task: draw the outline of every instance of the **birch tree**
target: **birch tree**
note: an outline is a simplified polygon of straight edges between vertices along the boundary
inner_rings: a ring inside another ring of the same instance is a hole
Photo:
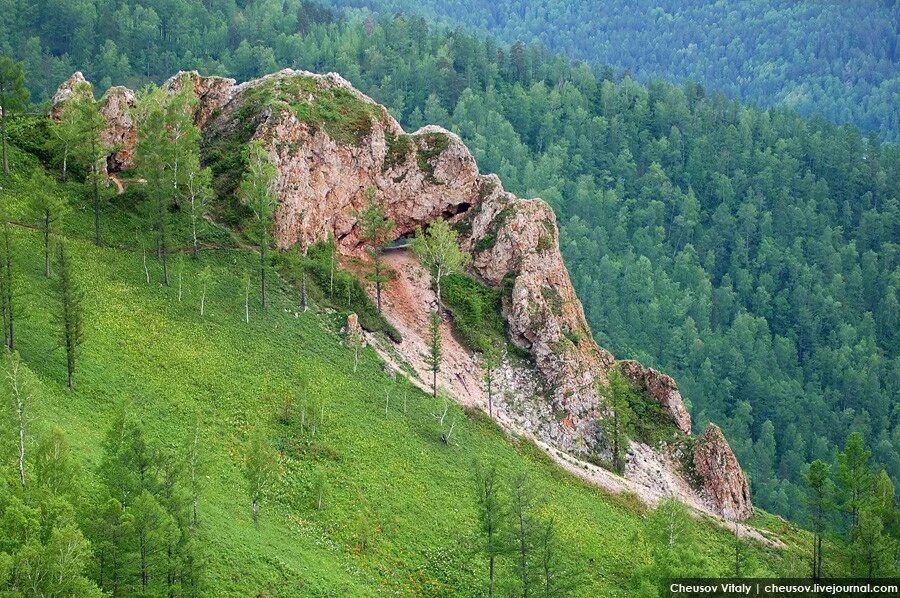
[[[17,451],[17,463],[20,483],[23,493],[27,488],[26,472],[26,444],[28,419],[32,396],[25,383],[20,359],[17,353],[8,353],[6,371],[16,435]]]
[[[88,171],[87,182],[91,189],[93,204],[95,237],[94,241],[97,246],[102,245],[101,221],[101,201],[100,188],[101,182],[105,183],[105,161],[110,149],[102,142],[102,134],[107,125],[106,120],[100,112],[100,106],[94,99],[87,83],[82,83],[76,89],[75,95],[69,100],[77,114],[77,119],[80,125],[79,130],[80,142],[75,152]]]
[[[244,204],[249,207],[253,215],[253,231],[260,250],[261,302],[264,310],[268,308],[267,291],[268,249],[270,242],[273,224],[273,218],[277,202],[274,186],[277,170],[270,160],[262,141],[258,140],[250,144],[247,169],[241,182],[239,194]]]
[[[452,229],[446,221],[439,219],[432,222],[424,232],[419,226],[410,246],[412,250],[424,266],[431,271],[434,283],[439,308],[443,308],[442,297],[442,282],[446,276],[463,271],[469,260],[469,255],[461,251],[458,245],[456,231]]]
[[[251,503],[252,518],[255,526],[259,526],[260,503],[264,495],[275,479],[276,472],[277,458],[262,431],[258,429],[252,433],[249,443],[243,469],[248,493]]]
[[[191,226],[192,244],[192,257],[197,258],[200,250],[199,235],[199,223],[212,196],[212,172],[207,168],[201,168],[199,164],[199,158],[190,158],[184,166],[187,173],[187,194]]]

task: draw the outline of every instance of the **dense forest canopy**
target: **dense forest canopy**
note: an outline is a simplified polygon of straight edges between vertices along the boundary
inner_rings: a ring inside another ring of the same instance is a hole
[[[344,19],[321,7],[293,0],[235,3],[231,0],[49,1],[0,0],[0,51],[24,60],[33,99],[43,99],[76,68],[101,86],[159,81],[181,68],[245,79],[284,67],[338,72],[390,109],[408,128],[436,122],[457,131],[472,149],[483,171],[497,172],[511,192],[546,198],[559,215],[562,250],[598,341],[621,357],[636,357],[677,377],[699,428],[711,419],[723,424],[750,478],[758,505],[801,518],[804,465],[818,458],[831,462],[850,431],[860,431],[894,479],[900,478],[900,353],[900,270],[898,266],[900,155],[896,146],[819,116],[808,120],[786,108],[759,111],[691,82],[679,87],[653,79],[646,87],[607,69],[574,62],[533,45],[506,46],[458,31],[431,30],[423,18],[350,16]]]
[[[739,99],[765,106],[789,106],[808,116],[818,111],[836,123],[851,123],[893,141],[900,139],[900,43],[900,5],[893,1],[827,2],[757,0],[737,2],[713,2],[709,0],[616,0],[599,2],[587,0],[471,0],[460,2],[425,0],[333,0],[335,5],[369,8],[389,15],[399,11],[432,16],[491,32],[508,41],[536,41],[575,58],[603,62],[628,71],[641,82],[656,77],[682,81],[690,79]]]

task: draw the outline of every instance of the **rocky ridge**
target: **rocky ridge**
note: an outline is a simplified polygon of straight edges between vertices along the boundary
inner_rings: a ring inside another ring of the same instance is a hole
[[[460,229],[462,246],[473,255],[470,273],[485,284],[502,289],[511,342],[528,352],[545,391],[539,411],[552,416],[525,422],[534,436],[570,453],[608,457],[600,422],[609,412],[596,387],[604,382],[615,367],[661,407],[673,425],[673,441],[691,431],[690,418],[673,378],[632,361],[619,362],[594,341],[560,252],[554,211],[540,199],[521,199],[504,190],[498,176],[481,174],[471,153],[458,136],[437,126],[427,126],[409,135],[383,108],[333,72],[325,75],[287,69],[244,84],[220,77],[203,77],[194,72],[177,74],[163,85],[173,93],[189,84],[197,97],[194,116],[203,133],[205,158],[213,170],[217,189],[225,200],[234,189],[243,166],[224,159],[252,140],[263,140],[277,169],[276,189],[280,202],[275,217],[276,244],[283,249],[296,245],[306,247],[333,235],[344,255],[360,254],[360,231],[355,215],[365,207],[365,189],[372,185],[396,225],[394,235],[404,237],[437,218],[445,218]],[[692,446],[681,446],[681,452],[693,450],[692,459],[669,459],[667,450],[634,443],[625,476],[674,492],[665,479],[675,479],[679,487],[723,517],[745,519],[752,513],[746,478],[720,430],[712,425]],[[111,88],[100,101],[108,126],[103,135],[112,152],[106,164],[111,173],[130,168],[136,135],[130,113],[135,94],[121,87]],[[60,106],[85,79],[77,72],[55,94],[51,117],[58,116]]]

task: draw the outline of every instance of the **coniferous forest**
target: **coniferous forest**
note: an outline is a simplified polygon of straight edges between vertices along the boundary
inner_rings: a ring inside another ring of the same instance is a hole
[[[288,67],[318,72],[336,71],[389,110],[410,131],[434,122],[460,134],[484,171],[497,173],[511,192],[548,201],[558,217],[562,253],[597,341],[620,358],[635,358],[676,378],[698,430],[711,420],[721,424],[750,480],[754,504],[806,526],[820,525],[810,494],[832,473],[838,486],[858,477],[870,492],[900,483],[900,148],[892,142],[898,135],[897,10],[891,3],[842,4],[834,10],[753,2],[728,11],[729,3],[643,8],[651,20],[617,6],[585,18],[591,3],[577,2],[518,10],[520,3],[471,3],[441,15],[482,30],[497,31],[505,40],[403,14],[376,15],[297,0],[244,2],[232,0],[0,0],[0,53],[23,63],[33,112],[44,111],[57,85],[78,69],[102,91],[113,84],[139,88],[188,69],[245,80]],[[121,416],[109,433],[99,467],[105,485],[137,495],[138,514],[163,519],[188,561],[194,558],[189,494],[166,495],[166,462],[146,484],[121,473],[145,457],[143,433]],[[857,522],[848,510],[829,519],[828,528],[849,540]],[[791,30],[792,48],[765,39],[774,21]],[[896,502],[886,501],[885,535],[897,536]],[[401,2],[334,2],[401,10],[413,7]],[[829,33],[852,22],[849,46]],[[424,2],[430,17],[440,9]]]
[[[703,0],[628,1],[617,0],[600,4],[586,0],[567,2],[521,0],[449,2],[398,0],[337,0],[336,5],[371,8],[390,15],[397,11],[437,18],[494,33],[508,42],[533,41],[576,58],[607,63],[626,70],[643,83],[657,76],[672,81],[692,80],[755,105],[790,107],[807,116],[819,112],[835,123],[853,123],[864,130],[878,133],[883,139],[897,141],[900,130],[900,73],[897,68],[900,7],[893,1],[868,1],[846,3],[746,1],[713,3]]]

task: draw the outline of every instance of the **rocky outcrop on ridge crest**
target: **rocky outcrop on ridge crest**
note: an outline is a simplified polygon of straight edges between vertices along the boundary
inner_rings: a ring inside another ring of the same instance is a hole
[[[542,407],[532,412],[550,415],[532,423],[529,432],[565,451],[609,457],[600,423],[609,409],[597,390],[616,366],[642,391],[659,403],[681,433],[690,434],[690,417],[672,378],[635,362],[620,362],[594,341],[560,252],[558,228],[553,210],[541,199],[521,199],[504,190],[498,176],[481,174],[472,154],[458,136],[440,127],[427,126],[409,135],[387,111],[334,72],[324,75],[288,69],[240,85],[230,79],[180,72],[163,85],[173,93],[189,85],[197,99],[194,117],[204,137],[204,159],[213,169],[219,194],[229,200],[243,172],[243,165],[235,158],[249,141],[261,140],[278,172],[275,187],[280,201],[275,216],[275,237],[278,247],[307,246],[334,236],[342,253],[355,256],[362,251],[358,215],[366,206],[366,188],[375,187],[377,197],[395,223],[394,235],[404,237],[440,217],[456,225],[464,249],[473,255],[470,272],[484,284],[500,289],[511,342],[529,353],[544,391]],[[707,430],[697,443],[695,472],[683,472],[674,464],[666,471],[689,487],[688,478],[696,474],[702,486],[702,501],[714,512],[745,519],[752,511],[742,471],[721,432]],[[105,98],[104,114],[109,124],[107,138],[115,142],[117,152],[109,160],[110,170],[128,168],[136,139],[128,111],[134,96],[122,88],[112,88]],[[58,93],[54,110],[67,99],[66,82]],[[642,470],[634,479],[653,477],[654,473]],[[635,453],[654,449],[635,445]]]

